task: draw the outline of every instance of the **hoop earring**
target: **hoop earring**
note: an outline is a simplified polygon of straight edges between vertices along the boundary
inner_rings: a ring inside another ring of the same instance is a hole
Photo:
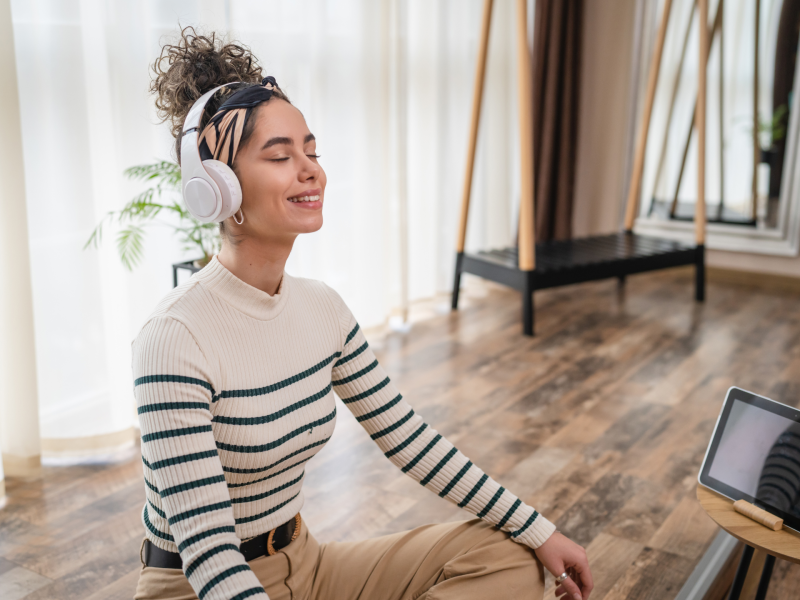
[[[239,225],[243,224],[244,220],[244,214],[241,208],[232,216],[234,221],[237,225]],[[236,220],[236,215],[238,214],[241,213],[241,220]]]

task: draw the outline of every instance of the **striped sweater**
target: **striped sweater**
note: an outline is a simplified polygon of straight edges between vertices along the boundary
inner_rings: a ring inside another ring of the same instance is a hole
[[[267,598],[266,593],[238,550],[241,541],[270,530],[302,510],[305,466],[332,435],[337,417],[335,392],[393,465],[433,492],[506,531],[516,541],[536,549],[555,530],[553,525],[474,465],[409,406],[377,362],[357,322],[339,295],[323,283],[284,274],[278,292],[271,296],[234,277],[215,257],[205,268],[170,293],[157,307],[132,344],[134,387],[141,430],[146,499],[142,514],[145,535],[155,546],[181,554],[184,572],[200,600]]]

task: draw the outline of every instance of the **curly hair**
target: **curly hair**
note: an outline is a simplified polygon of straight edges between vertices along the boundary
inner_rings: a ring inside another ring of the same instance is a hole
[[[185,118],[193,105],[204,93],[226,83],[241,82],[257,84],[262,80],[262,68],[247,46],[222,40],[213,32],[208,35],[198,34],[192,25],[181,29],[179,38],[176,43],[163,45],[160,55],[151,67],[155,75],[150,86],[150,92],[156,95],[155,104],[161,122],[169,121],[171,133],[176,140],[176,156],[180,163],[180,136]],[[222,90],[208,102],[201,124],[201,129],[217,109],[231,90]],[[250,118],[242,134],[240,144],[244,145],[252,133],[254,118]],[[288,102],[288,97],[277,88],[272,95]]]

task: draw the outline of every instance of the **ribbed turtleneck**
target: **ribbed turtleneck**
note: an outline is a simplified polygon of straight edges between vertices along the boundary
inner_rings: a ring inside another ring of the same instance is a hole
[[[223,265],[216,254],[204,268],[193,276],[205,288],[237,310],[253,318],[263,321],[269,321],[280,315],[286,305],[287,299],[291,292],[291,277],[284,271],[278,290],[273,296],[245,282],[237,277]]]

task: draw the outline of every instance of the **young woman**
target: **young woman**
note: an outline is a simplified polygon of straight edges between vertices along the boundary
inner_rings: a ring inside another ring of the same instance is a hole
[[[241,210],[220,224],[223,247],[206,267],[164,298],[133,342],[134,387],[141,426],[146,500],[142,515],[145,536],[136,599],[267,600],[533,599],[543,597],[545,567],[559,579],[558,596],[587,600],[593,584],[584,550],[559,533],[549,521],[481,471],[409,406],[378,364],[355,318],[337,293],[321,282],[291,276],[283,270],[296,237],[322,227],[326,177],[315,152],[315,140],[303,117],[271,78],[262,78],[261,69],[248,49],[185,29],[177,45],[165,45],[156,66],[153,87],[162,116],[171,121],[179,153],[182,122],[198,97],[225,82],[246,82],[249,86],[209,102],[199,132],[200,156],[225,161],[235,171],[243,190]],[[391,463],[430,490],[477,516],[472,520],[427,526],[374,539],[347,543],[318,543],[300,518],[304,467],[332,435],[336,418],[335,391]]]

